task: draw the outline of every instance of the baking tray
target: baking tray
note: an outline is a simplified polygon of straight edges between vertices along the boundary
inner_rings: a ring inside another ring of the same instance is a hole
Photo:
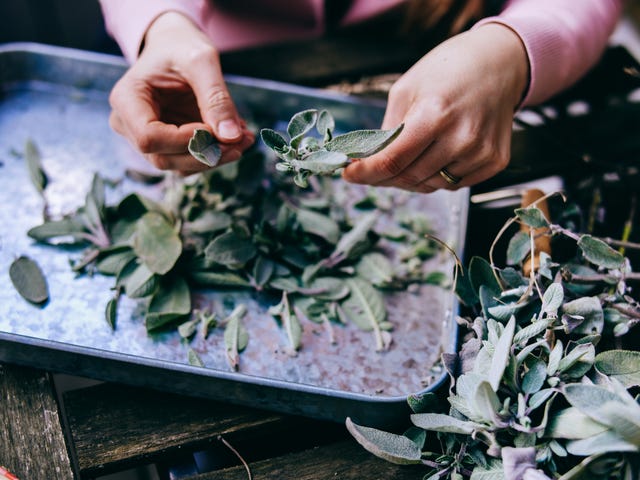
[[[0,46],[0,342],[0,360],[82,376],[227,401],[281,412],[339,421],[349,416],[366,425],[385,426],[406,420],[408,395],[435,390],[446,378],[439,361],[442,351],[455,351],[457,302],[450,289],[424,285],[418,293],[398,292],[385,296],[391,322],[396,323],[391,350],[375,353],[369,334],[354,327],[335,327],[337,345],[331,345],[312,325],[304,324],[303,347],[295,358],[285,353],[285,338],[264,306],[248,292],[201,291],[196,301],[219,306],[231,299],[247,304],[249,312],[244,320],[253,340],[241,355],[241,371],[231,371],[227,365],[220,333],[185,345],[176,332],[148,335],[143,322],[143,310],[137,300],[120,299],[117,329],[113,332],[104,319],[104,307],[112,295],[113,277],[74,275],[69,265],[70,258],[77,258],[81,251],[37,244],[26,235],[28,229],[42,222],[42,200],[30,182],[24,159],[18,155],[29,138],[37,144],[50,181],[46,192],[52,216],[70,212],[82,204],[95,171],[111,179],[125,179],[108,192],[112,203],[133,190],[153,197],[156,187],[138,184],[124,178],[124,168],[151,168],[108,124],[108,93],[127,65],[120,57],[24,42]],[[335,116],[338,129],[379,128],[384,112],[384,102],[257,79],[229,76],[226,81],[239,108],[269,122],[259,127],[281,126],[294,113],[305,108],[326,108]],[[468,189],[424,195],[408,194],[408,205],[429,217],[438,237],[462,252],[467,215]],[[50,301],[41,309],[24,301],[11,284],[8,273],[11,262],[21,254],[33,258],[42,267],[50,288]],[[443,254],[429,261],[428,267],[452,275],[454,263],[450,255]],[[187,359],[188,346],[198,352],[206,367],[191,366]],[[337,180],[348,195],[359,195],[364,187]]]

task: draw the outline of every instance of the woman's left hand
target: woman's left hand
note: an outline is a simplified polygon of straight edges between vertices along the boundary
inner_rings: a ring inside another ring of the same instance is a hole
[[[404,130],[387,148],[369,158],[357,160],[344,170],[343,177],[350,182],[381,186],[392,186],[411,191],[427,193],[444,188],[452,190],[476,184],[493,176],[507,166],[510,156],[513,115],[521,101],[528,84],[529,69],[526,51],[517,34],[504,25],[489,23],[451,38],[429,52],[398,80],[391,89],[382,128],[391,129],[404,122]]]

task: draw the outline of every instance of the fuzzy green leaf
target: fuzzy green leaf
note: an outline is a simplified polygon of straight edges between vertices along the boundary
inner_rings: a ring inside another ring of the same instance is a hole
[[[257,249],[251,238],[244,236],[232,230],[214,238],[205,249],[206,260],[214,262],[235,269],[241,268],[257,255]]]
[[[191,310],[191,299],[189,287],[182,278],[178,277],[163,282],[152,298],[145,317],[145,325],[148,331],[152,331],[161,327],[179,318],[189,314]]]
[[[189,141],[188,146],[189,153],[200,162],[210,167],[215,167],[219,163],[222,154],[218,142],[209,131],[202,129],[195,129],[193,135]]]
[[[595,238],[590,235],[582,235],[578,241],[577,245],[581,250],[586,259],[598,266],[606,268],[614,269],[622,267],[624,260],[624,256],[619,252],[615,250],[601,240]]]
[[[519,208],[514,211],[519,220],[523,223],[533,228],[537,228],[548,227],[549,225],[548,221],[540,209],[534,206],[534,207]]]
[[[34,304],[42,304],[48,300],[49,296],[47,281],[39,265],[33,260],[26,256],[20,256],[11,263],[9,270],[10,279],[18,292],[24,299]]]
[[[346,418],[346,428],[358,443],[371,453],[387,461],[397,464],[403,465],[420,463],[421,455],[421,449],[410,439],[405,436],[390,433],[380,430],[355,424],[350,418]]]
[[[595,368],[602,374],[606,375],[619,381],[626,387],[640,386],[640,352],[627,350],[610,350],[599,353],[595,358]]]
[[[343,134],[335,137],[324,144],[325,150],[341,152],[351,158],[362,158],[370,156],[380,151],[392,142],[400,133],[405,125],[402,124],[391,130],[358,130]]]
[[[506,256],[506,263],[509,265],[517,265],[525,259],[531,250],[531,242],[529,233],[524,231],[518,231],[510,240],[508,244]]]
[[[182,242],[178,234],[173,227],[162,214],[155,212],[146,212],[136,224],[133,244],[133,248],[138,257],[144,262],[151,271],[162,275],[168,273],[173,267],[182,253]]]
[[[48,178],[42,166],[40,153],[35,143],[31,139],[27,139],[25,146],[25,152],[24,154],[30,178],[32,183],[39,193],[43,193],[48,184]]]
[[[290,145],[296,149],[303,136],[315,126],[318,116],[318,111],[315,109],[309,109],[297,113],[292,116],[287,127],[287,132],[290,138]]]

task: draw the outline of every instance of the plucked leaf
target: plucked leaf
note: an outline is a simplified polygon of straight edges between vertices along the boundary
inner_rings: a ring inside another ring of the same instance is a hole
[[[83,236],[87,231],[83,223],[77,218],[73,217],[69,217],[58,220],[48,221],[40,225],[34,227],[27,231],[27,235],[37,241],[48,241],[57,238],[66,237],[70,237],[75,241],[79,240],[84,241]]]
[[[133,248],[136,254],[147,266],[151,271],[162,275],[168,273],[173,267],[182,253],[182,242],[179,236],[173,227],[162,214],[155,212],[147,212],[140,218],[136,224]]]
[[[172,279],[168,279],[162,283],[152,298],[145,316],[145,325],[148,331],[152,331],[161,327],[179,318],[189,314],[191,310],[191,300],[190,291],[188,285],[182,278],[178,277]]]
[[[33,260],[26,256],[20,256],[11,263],[9,270],[10,279],[18,292],[25,300],[35,304],[42,304],[48,300],[49,296],[47,281],[39,265]]]
[[[189,153],[200,162],[210,167],[215,167],[219,162],[221,158],[221,150],[218,142],[209,131],[202,129],[195,129],[193,135],[189,141],[188,146]]]
[[[252,286],[248,280],[236,273],[228,271],[219,272],[215,271],[202,270],[200,271],[189,271],[189,277],[192,281],[201,286],[214,287],[231,287],[248,288]]]
[[[24,154],[31,181],[38,192],[43,193],[48,184],[48,178],[42,166],[41,157],[40,153],[35,143],[31,139],[27,139],[25,146],[25,152]]]
[[[374,252],[363,255],[356,265],[356,270],[359,276],[363,278],[367,278],[374,286],[387,286],[393,281],[394,273],[394,267],[388,257],[378,252]]]
[[[249,339],[249,335],[247,330],[241,322],[242,317],[246,314],[246,307],[239,305],[230,315],[227,319],[224,334],[224,341],[226,349],[228,362],[232,369],[237,370],[239,363],[238,354],[244,350],[248,344]]]
[[[367,281],[357,277],[347,279],[346,283],[351,292],[348,298],[341,303],[350,319],[361,329],[365,331],[371,331],[379,327],[379,324],[385,320],[387,314],[382,295]]]
[[[211,261],[235,269],[240,268],[257,255],[257,249],[251,238],[241,235],[235,231],[229,231],[217,237],[209,243],[205,250],[205,254],[207,261]]]
[[[336,244],[340,238],[340,226],[330,217],[312,210],[301,208],[296,208],[295,212],[297,220],[305,232],[311,233],[320,237],[332,244]]]

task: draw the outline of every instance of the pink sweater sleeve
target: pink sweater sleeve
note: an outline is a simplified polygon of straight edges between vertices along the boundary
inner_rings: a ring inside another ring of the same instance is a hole
[[[620,16],[624,0],[510,0],[500,15],[486,18],[477,23],[474,28],[489,22],[497,22],[509,27],[519,35],[527,51],[530,68],[530,81],[529,88],[523,101],[523,106],[539,103],[570,86],[589,70],[599,59],[603,52]]]
[[[161,14],[168,11],[176,11],[185,15],[198,25],[202,14],[202,10],[206,7],[203,0],[190,0],[186,1],[174,0],[100,0],[100,2],[107,31],[117,42],[126,59],[131,63],[137,58],[145,34],[150,24]]]

